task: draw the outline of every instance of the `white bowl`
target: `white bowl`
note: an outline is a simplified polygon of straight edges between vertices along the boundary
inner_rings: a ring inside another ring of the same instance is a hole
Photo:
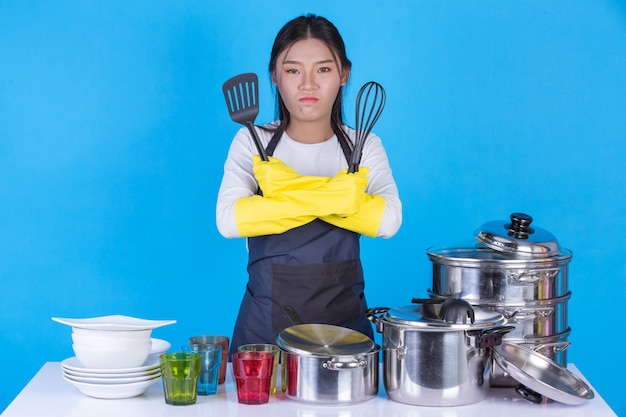
[[[143,393],[161,377],[156,377],[149,380],[139,382],[120,384],[96,384],[80,382],[70,379],[63,375],[64,380],[73,385],[86,395],[92,397],[106,399],[113,399],[128,398],[137,396]]]
[[[151,349],[151,342],[143,345],[130,347],[105,347],[103,348],[73,344],[72,347],[80,363],[87,368],[108,369],[114,369],[140,367],[146,361]]]
[[[72,333],[71,337],[74,344],[86,347],[105,348],[138,347],[146,344],[150,344],[152,339],[149,336],[144,338],[130,338],[98,336]]]

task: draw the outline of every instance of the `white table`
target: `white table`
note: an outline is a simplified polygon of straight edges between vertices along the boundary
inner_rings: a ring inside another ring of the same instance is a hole
[[[126,417],[159,417],[207,416],[224,417],[289,417],[357,417],[475,417],[496,416],[515,417],[520,416],[617,417],[595,389],[595,398],[575,407],[553,402],[545,404],[533,404],[519,397],[512,388],[492,388],[487,398],[473,405],[456,407],[422,407],[403,404],[388,399],[381,376],[378,397],[360,404],[337,406],[304,404],[287,399],[282,393],[272,396],[268,404],[258,405],[242,405],[237,402],[236,388],[229,371],[226,384],[220,386],[216,395],[208,396],[199,396],[197,404],[186,406],[168,406],[164,400],[161,382],[154,383],[144,395],[126,399],[106,400],[87,397],[62,379],[60,362],[47,362],[1,415],[4,417],[54,417],[58,416],[71,417]],[[569,370],[584,378],[576,367],[570,363]]]

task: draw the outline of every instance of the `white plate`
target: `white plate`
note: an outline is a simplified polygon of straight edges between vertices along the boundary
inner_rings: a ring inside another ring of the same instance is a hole
[[[133,372],[123,373],[95,373],[78,371],[64,367],[62,367],[62,372],[70,377],[92,378],[121,379],[125,378],[144,377],[152,377],[157,376],[160,372],[160,368],[158,367],[151,369],[147,371]]]
[[[152,329],[176,323],[176,320],[149,320],[120,315],[105,316],[90,318],[64,318],[52,317],[52,320],[64,324],[74,327],[99,330],[141,330]]]
[[[85,395],[96,398],[109,399],[115,399],[128,398],[140,395],[146,391],[149,387],[159,379],[158,377],[145,381],[126,384],[94,384],[79,382],[69,379],[65,376],[63,376],[64,380],[76,387]]]
[[[160,377],[161,373],[158,371],[154,373],[146,375],[134,377],[105,377],[101,376],[95,377],[77,376],[70,373],[66,371],[63,371],[63,377],[73,381],[86,383],[93,384],[105,385],[116,384],[128,384],[151,380]]]
[[[82,365],[75,356],[66,359],[61,362],[62,368],[68,370],[77,372],[93,374],[125,374],[150,371],[156,369],[160,366],[158,361],[145,364],[139,367],[119,369],[109,369],[87,368]]]
[[[151,342],[152,342],[150,354],[153,355],[159,354],[158,355],[165,353],[171,347],[171,343],[165,340],[153,338],[152,337]]]

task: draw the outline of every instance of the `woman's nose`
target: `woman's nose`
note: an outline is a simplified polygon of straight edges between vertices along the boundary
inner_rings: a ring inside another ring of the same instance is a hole
[[[302,71],[301,84],[301,89],[306,90],[310,90],[315,88],[316,87],[315,76],[314,72],[308,71],[304,71],[303,73]]]

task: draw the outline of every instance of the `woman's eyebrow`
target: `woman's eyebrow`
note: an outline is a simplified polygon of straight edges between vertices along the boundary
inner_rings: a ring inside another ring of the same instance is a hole
[[[332,63],[336,62],[332,59],[324,59],[326,60],[321,60],[316,62],[315,64],[317,65],[322,64]],[[301,62],[296,60],[285,60],[281,63],[286,64],[301,64]]]

